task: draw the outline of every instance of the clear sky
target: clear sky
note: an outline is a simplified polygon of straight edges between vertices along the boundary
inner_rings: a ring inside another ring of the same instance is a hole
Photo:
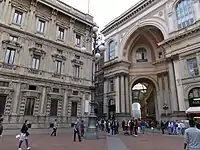
[[[105,25],[121,14],[132,6],[140,0],[90,0],[90,13],[93,17],[94,15],[94,20],[98,25],[101,28],[99,29],[103,29]],[[83,12],[86,13],[88,12],[88,0],[61,0],[63,1],[69,5],[70,5]]]

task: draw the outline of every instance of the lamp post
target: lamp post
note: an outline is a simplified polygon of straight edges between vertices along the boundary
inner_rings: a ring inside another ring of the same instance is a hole
[[[93,53],[92,70],[92,84],[91,88],[92,94],[92,98],[90,103],[91,107],[91,111],[89,115],[88,123],[88,127],[86,131],[86,135],[85,138],[89,140],[96,139],[98,139],[97,128],[97,117],[95,113],[95,105],[99,104],[94,100],[95,87],[94,84],[94,65],[97,59],[98,62],[98,60],[101,56],[100,52],[105,50],[105,48],[103,44],[98,45],[98,41],[102,38],[99,38],[98,33],[98,28],[96,24],[95,23],[92,29],[93,48]]]

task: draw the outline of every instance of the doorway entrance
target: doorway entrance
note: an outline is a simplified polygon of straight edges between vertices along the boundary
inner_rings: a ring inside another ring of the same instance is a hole
[[[110,101],[109,99],[108,112],[108,119],[115,119],[116,109],[115,105],[116,107],[115,103],[115,100],[111,99]]]
[[[0,95],[0,115],[3,115],[4,113],[4,112],[6,101],[7,96],[3,95]]]
[[[139,104],[140,106],[140,110],[138,110],[138,114],[135,114],[135,108],[132,107],[132,115],[141,116],[141,119],[150,120],[156,120],[156,116],[155,99],[156,101],[155,87],[154,83],[151,80],[147,79],[140,79],[133,83],[132,89],[132,106],[136,106],[134,105],[133,104]]]

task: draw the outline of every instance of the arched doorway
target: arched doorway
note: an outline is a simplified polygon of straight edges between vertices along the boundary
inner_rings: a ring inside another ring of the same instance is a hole
[[[155,104],[156,98],[156,87],[152,81],[148,79],[144,78],[140,79],[139,79],[132,84],[131,92],[132,94],[132,105],[135,104],[139,103],[140,107],[140,109],[141,115],[140,113],[141,119],[150,120],[156,120],[156,102]],[[137,116],[137,114],[134,114],[134,111],[132,113],[133,118],[135,116]],[[133,107],[132,110],[134,110],[135,109]]]
[[[115,117],[116,111],[115,100],[114,99],[110,99],[109,101],[108,110],[108,119],[114,119]]]

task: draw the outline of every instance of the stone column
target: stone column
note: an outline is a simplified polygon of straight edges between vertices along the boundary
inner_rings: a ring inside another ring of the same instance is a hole
[[[120,87],[119,83],[119,79],[120,79],[118,75],[116,79],[115,78],[116,88],[116,97],[115,101],[116,109],[116,113],[120,113],[120,89],[119,85]]]
[[[129,94],[129,87],[128,76],[125,76],[125,88],[126,92],[125,90],[126,103],[125,101],[126,107],[126,113],[130,113],[130,106],[131,106]]]
[[[44,114],[46,107],[44,106],[46,98],[46,88],[47,87],[43,86],[42,93],[41,103],[40,108],[40,115],[44,115]]]
[[[63,107],[63,114],[61,115],[66,116],[67,116],[68,111],[67,113],[68,106],[67,103],[68,105],[68,98],[67,89],[65,89],[64,94]]]
[[[103,98],[104,103],[103,101],[104,108],[103,110],[105,114],[106,112],[108,115],[108,109],[107,111],[108,106],[107,95],[105,94]],[[104,82],[104,93],[108,93],[108,83],[106,79]]]
[[[12,103],[13,103],[12,106],[12,114],[15,115],[17,114],[18,110],[18,105],[20,101],[20,95],[21,87],[21,83],[15,83],[14,90],[15,88],[15,90]]]
[[[120,87],[121,90],[121,113],[125,113],[125,84],[124,83],[125,79],[123,74],[121,77],[121,86],[120,84],[121,88]]]
[[[84,116],[85,109],[85,105],[86,99],[85,93],[82,94],[82,97],[81,104],[82,102],[81,106],[82,104],[82,108],[81,115]]]

